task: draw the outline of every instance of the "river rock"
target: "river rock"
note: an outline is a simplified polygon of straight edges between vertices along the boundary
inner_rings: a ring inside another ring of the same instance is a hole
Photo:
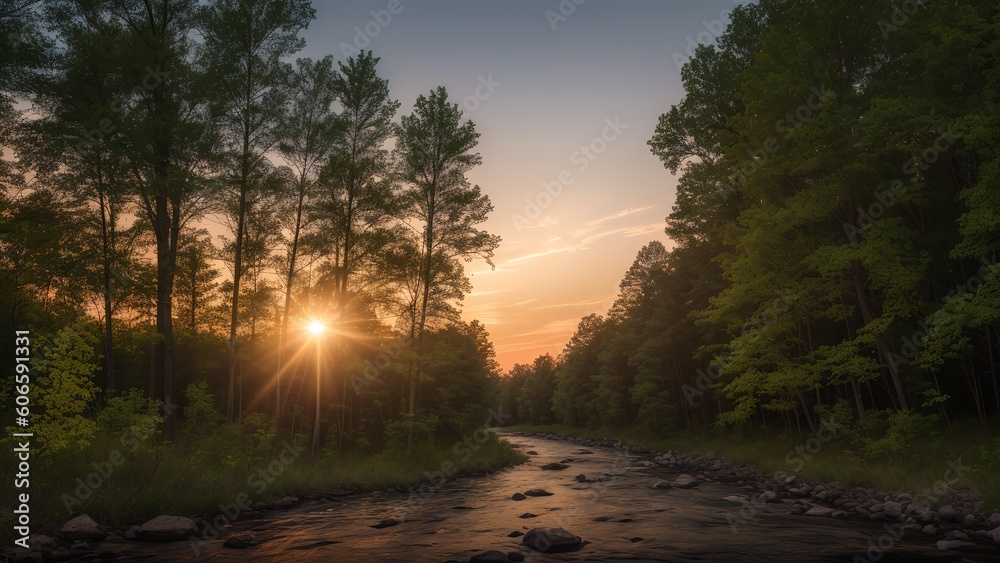
[[[937,516],[944,522],[950,522],[954,520],[957,516],[957,511],[950,505],[944,505],[939,508],[937,512]]]
[[[993,528],[994,527],[1000,527],[1000,513],[995,512],[987,519],[987,523],[989,527]]]
[[[126,539],[138,539],[138,534],[140,527],[139,525],[133,525],[126,530],[124,534]]]
[[[585,483],[588,481],[586,475],[584,474],[580,474],[576,476],[575,475],[575,480],[580,483]]]
[[[508,552],[507,557],[510,561],[515,562],[520,562],[525,561],[525,556],[518,552]]]
[[[509,561],[507,555],[503,552],[495,550],[491,550],[474,556],[470,559],[470,563],[505,563]]]
[[[541,467],[542,470],[562,470],[568,468],[569,466],[563,463],[550,463],[542,466]]]
[[[887,518],[893,519],[897,519],[901,517],[902,513],[902,504],[894,501],[886,501],[883,505],[883,512]]]
[[[957,540],[939,540],[936,545],[939,550],[942,551],[955,550],[964,547],[977,545],[973,543]]]
[[[527,498],[524,494],[520,493],[516,493],[511,496],[512,500],[517,501],[522,501],[526,499]]]
[[[513,538],[523,536],[524,534],[523,532],[516,530],[507,535],[507,537]]]
[[[141,525],[137,533],[138,539],[149,541],[165,541],[182,540],[197,533],[197,526],[194,521],[189,518],[176,516],[162,515],[154,518]]]
[[[921,529],[922,533],[930,535],[936,535],[937,533],[937,529],[935,525],[931,524],[927,524]]]
[[[699,482],[696,478],[690,475],[686,474],[680,474],[671,484],[674,488],[685,489],[693,488],[698,486]]]
[[[523,495],[530,497],[538,497],[551,496],[554,494],[542,489],[530,489],[532,490],[525,491]]]
[[[962,523],[964,527],[969,528],[975,526],[976,522],[976,517],[972,514],[967,514],[963,519]]]
[[[722,500],[736,504],[742,504],[746,499],[745,497],[737,495],[730,495],[722,498]]]
[[[804,497],[809,496],[813,489],[810,485],[797,488],[792,488],[788,489],[789,494],[799,497]]]
[[[582,542],[581,538],[561,528],[534,528],[525,535],[522,541],[523,544],[543,553],[549,553],[571,551],[581,548]]]
[[[524,519],[534,518],[538,516],[534,514],[529,512],[523,514],[519,516],[519,518]]]
[[[820,506],[813,506],[803,514],[803,516],[822,517],[827,517],[832,515],[835,511],[834,509],[826,507]]]
[[[71,541],[78,540],[103,540],[107,535],[94,520],[92,520],[87,514],[82,514],[65,523],[62,528],[60,534],[63,538]]]
[[[777,496],[777,495],[774,491],[768,490],[760,494],[758,498],[761,501],[765,503],[780,503],[781,501]]]
[[[1000,544],[1000,526],[999,526],[987,533],[989,533],[989,534],[992,538],[994,542]]]
[[[670,482],[661,480],[662,481],[658,481],[652,485],[652,488],[657,489],[671,489],[672,487],[671,483]]]
[[[391,527],[398,525],[400,522],[394,519],[383,519],[378,523],[374,525],[370,526],[371,528],[380,529]]]

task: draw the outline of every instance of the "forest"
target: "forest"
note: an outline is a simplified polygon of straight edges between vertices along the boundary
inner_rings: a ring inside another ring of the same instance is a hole
[[[607,313],[585,316],[562,352],[515,366],[503,382],[505,406],[520,424],[627,429],[659,437],[718,432],[744,440],[814,435],[826,419],[848,428],[842,465],[848,459],[922,465],[959,437],[977,436],[974,450],[963,452],[990,481],[1000,467],[1000,438],[996,433],[1000,402],[1000,279],[997,275],[997,252],[1000,248],[1000,170],[998,166],[1000,68],[1000,11],[990,2],[762,2],[738,7],[717,45],[701,45],[682,69],[686,96],[662,115],[647,146],[670,173],[679,175],[676,201],[665,223],[672,247],[653,241],[643,248],[621,281],[619,296]]]
[[[0,6],[0,185],[0,330],[11,345],[0,346],[0,363],[31,376],[5,378],[0,402],[13,413],[15,396],[29,394],[37,492],[46,499],[46,514],[86,512],[108,521],[170,505],[171,494],[198,507],[223,497],[287,443],[304,444],[321,468],[354,459],[355,480],[405,481],[437,463],[414,461],[409,475],[399,462],[370,456],[405,451],[413,460],[432,459],[474,429],[495,423],[500,370],[485,326],[459,318],[461,298],[471,289],[463,264],[491,257],[500,240],[482,228],[492,209],[491,199],[465,177],[480,161],[476,127],[441,87],[420,96],[403,115],[371,51],[360,51],[343,60],[296,58],[315,11],[308,0],[180,2],[98,2],[5,0]],[[95,494],[59,499],[91,465],[123,447],[127,477],[121,471]],[[299,490],[352,482],[331,472],[318,476],[303,469]],[[206,473],[218,477],[192,489],[187,478]],[[476,455],[511,453],[494,441]]]
[[[485,324],[462,317],[462,301],[472,290],[467,264],[491,261],[502,240],[485,227],[494,209],[489,196],[467,176],[481,164],[477,126],[442,86],[405,105],[394,98],[374,52],[299,58],[316,11],[309,0],[0,0],[0,325],[1,405],[10,413],[30,394],[34,517],[45,524],[86,512],[103,524],[123,525],[162,513],[207,514],[251,485],[261,500],[337,488],[410,487],[440,467],[474,474],[525,462],[510,444],[481,429],[497,426],[670,440],[698,450],[776,447],[775,455],[832,424],[842,429],[831,449],[842,463],[819,476],[892,486],[933,459],[965,459],[978,491],[1000,508],[1000,282],[997,265],[1000,237],[1000,7],[988,1],[761,1],[738,6],[717,42],[698,46],[681,69],[685,96],[661,115],[647,147],[678,185],[664,229],[670,243],[650,242],[637,254],[610,309],[584,316],[563,350],[502,371]],[[309,453],[261,481],[270,460],[291,451]],[[14,506],[15,490],[5,489],[0,498]],[[6,535],[15,516],[2,515]]]

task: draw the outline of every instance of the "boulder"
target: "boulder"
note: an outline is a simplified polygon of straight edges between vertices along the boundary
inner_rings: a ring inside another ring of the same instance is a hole
[[[957,511],[950,505],[944,505],[939,508],[937,512],[938,517],[944,522],[950,522],[954,520],[957,516]]]
[[[72,541],[79,540],[103,540],[107,535],[94,520],[92,520],[87,514],[82,514],[65,523],[62,528],[60,534],[64,539]]]
[[[698,486],[699,482],[696,478],[690,475],[686,474],[680,474],[671,484],[674,488],[685,489],[693,488]]]
[[[534,528],[525,535],[522,541],[523,544],[536,550],[543,553],[550,553],[572,551],[580,548],[584,541],[579,537],[561,528]]]
[[[137,533],[138,539],[149,541],[167,541],[182,540],[197,533],[197,526],[194,521],[189,518],[176,516],[162,515],[154,518],[141,525]]]
[[[826,507],[820,506],[813,506],[803,514],[804,516],[823,517],[827,517],[832,515],[835,511],[834,509]]]

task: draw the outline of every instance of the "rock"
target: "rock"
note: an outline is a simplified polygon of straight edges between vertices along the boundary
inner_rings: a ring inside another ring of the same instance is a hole
[[[667,481],[658,481],[652,485],[652,488],[657,489],[671,489],[672,487],[671,483]]]
[[[507,537],[513,538],[523,536],[524,534],[523,532],[515,530],[507,535]]]
[[[299,499],[294,496],[287,496],[272,504],[277,507],[290,507],[298,503]]]
[[[922,533],[930,535],[936,535],[937,533],[937,527],[932,524],[926,524],[921,530]]]
[[[990,528],[996,527],[1000,527],[1000,513],[995,512],[986,520]]]
[[[842,519],[846,518],[848,513],[845,511],[841,510],[837,510],[831,514],[831,517],[837,519]]]
[[[530,489],[532,490],[525,491],[523,495],[530,497],[538,497],[551,496],[554,494],[542,489]]]
[[[470,563],[505,563],[509,560],[506,554],[503,552],[495,550],[491,550],[474,556],[470,559]]]
[[[911,494],[906,493],[902,493],[895,496],[895,501],[900,503],[907,502],[907,503],[912,502],[913,498]]]
[[[524,494],[520,493],[516,493],[512,495],[511,499],[514,501],[522,501],[526,499],[527,498]]]
[[[525,513],[519,516],[519,518],[524,519],[534,518],[538,516],[534,514],[529,512],[530,513]]]
[[[937,516],[944,522],[949,522],[954,520],[957,516],[957,511],[950,505],[944,505],[939,508],[937,512]]]
[[[942,551],[955,550],[964,547],[970,546],[974,546],[975,544],[971,542],[966,542],[958,540],[939,540],[936,545],[939,550]]]
[[[508,552],[507,557],[510,561],[514,562],[518,562],[525,561],[525,556],[518,552]]]
[[[960,530],[951,530],[946,534],[944,539],[949,540],[968,540],[969,538],[968,534]]]
[[[745,497],[737,495],[730,495],[722,498],[722,500],[736,504],[742,504],[746,499]]]
[[[587,482],[587,478],[585,474],[580,474],[576,476],[575,475],[575,480],[580,483],[585,483]]]
[[[237,536],[232,536],[227,538],[223,545],[223,547],[235,549],[245,549],[249,547],[249,541],[243,537]]]
[[[380,529],[391,527],[398,525],[400,522],[394,519],[383,519],[377,524],[370,526],[371,528]]]
[[[103,540],[107,535],[94,520],[92,520],[87,514],[82,514],[65,523],[62,528],[60,534],[64,539],[72,541],[77,540]]]
[[[992,538],[994,542],[1000,544],[1000,526],[999,526],[987,533],[989,533],[989,534]]]
[[[789,493],[795,496],[801,497],[805,497],[809,495],[812,491],[812,487],[808,486],[804,486],[799,488],[792,488],[788,489]]]
[[[809,507],[803,504],[794,504],[790,510],[790,514],[795,515],[804,515],[809,509]]]
[[[690,475],[686,474],[680,474],[671,484],[674,488],[685,489],[693,488],[698,486],[699,482],[696,478]]]
[[[967,514],[963,519],[962,523],[964,527],[969,528],[975,526],[976,522],[976,517],[971,514]]]
[[[562,463],[550,463],[542,466],[541,467],[542,470],[562,470],[568,468],[569,466]]]
[[[137,533],[138,539],[149,541],[165,541],[182,540],[197,533],[197,527],[193,520],[185,517],[162,515],[154,518],[141,525]]]
[[[523,544],[543,553],[549,553],[571,551],[578,549],[582,546],[582,539],[579,537],[561,528],[536,528],[529,531],[524,537],[522,541]]]
[[[637,536],[637,537],[630,538],[630,542],[632,543],[636,543],[644,540],[644,538],[640,537]]]
[[[536,451],[530,450],[524,453],[527,455],[535,456],[539,455]]]
[[[786,477],[785,482],[786,485],[790,485],[790,484],[794,483],[797,478],[795,475],[790,475]]]
[[[925,524],[929,524],[935,521],[936,514],[933,510],[926,509],[919,513],[917,518],[919,522]]]
[[[902,515],[902,504],[897,502],[891,501],[886,501],[883,505],[883,512],[888,518],[893,519],[899,519]]]
[[[765,503],[779,503],[781,502],[777,495],[774,491],[768,490],[761,493],[758,499]]]
[[[137,525],[133,525],[125,531],[125,539],[138,539],[138,532],[141,527]]]
[[[833,514],[835,511],[834,509],[820,506],[814,506],[808,509],[802,516],[827,517]]]

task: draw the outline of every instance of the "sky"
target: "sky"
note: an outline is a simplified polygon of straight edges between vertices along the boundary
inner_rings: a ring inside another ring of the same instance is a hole
[[[488,329],[503,370],[546,353],[558,355],[584,315],[606,312],[617,295],[620,280],[644,245],[656,239],[671,247],[663,228],[675,197],[676,180],[647,146],[660,116],[684,97],[679,67],[697,43],[713,43],[736,4],[733,0],[404,0],[315,1],[316,21],[303,33],[308,45],[299,55],[317,58],[330,54],[341,61],[362,47],[380,57],[379,73],[388,80],[391,96],[401,102],[400,114],[411,114],[416,97],[442,85],[476,125],[482,162],[468,177],[490,197],[495,210],[481,227],[503,239],[493,258],[495,270],[481,260],[465,265],[474,287],[462,305],[465,320],[479,319]]]

